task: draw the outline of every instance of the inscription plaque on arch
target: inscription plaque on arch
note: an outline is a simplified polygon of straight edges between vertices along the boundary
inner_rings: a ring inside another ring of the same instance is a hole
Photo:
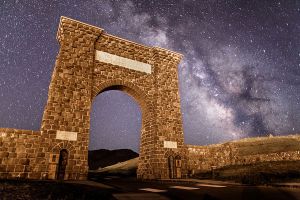
[[[125,68],[134,70],[147,73],[147,74],[151,74],[151,65],[146,63],[141,62],[134,60],[111,54],[107,52],[96,50],[95,59],[101,62],[108,63],[114,65],[120,66],[121,67],[125,67]]]

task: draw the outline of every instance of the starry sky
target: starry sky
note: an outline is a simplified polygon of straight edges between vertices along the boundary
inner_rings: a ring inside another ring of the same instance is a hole
[[[59,46],[55,38],[60,16],[66,16],[103,28],[108,33],[147,45],[167,48],[181,53],[185,56],[179,66],[179,80],[185,143],[190,144],[203,145],[223,142],[248,137],[296,134],[300,132],[300,0],[294,0],[148,0],[123,0],[118,1],[96,0],[57,0],[49,1],[27,0],[0,0],[0,127],[39,130],[43,112],[46,103],[50,80]],[[119,91],[108,91],[97,96],[93,103],[91,114],[91,132],[90,149],[107,148],[107,149],[128,148],[138,151],[139,146],[141,122],[141,112],[139,106],[131,96]]]

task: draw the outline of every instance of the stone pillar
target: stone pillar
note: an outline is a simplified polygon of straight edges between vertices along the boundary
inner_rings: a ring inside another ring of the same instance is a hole
[[[177,68],[182,56],[180,54],[161,48],[155,47],[153,50],[153,60],[156,92],[155,123],[155,149],[153,153],[156,159],[151,163],[154,170],[155,178],[169,178],[168,171],[168,159],[166,155],[171,152],[176,156],[177,155],[181,156],[182,162],[182,175],[186,176],[186,162],[184,158],[185,152],[183,131],[180,107],[180,102],[178,80],[178,72]]]
[[[88,168],[87,163],[88,148],[90,121],[91,91],[92,77],[92,72],[94,64],[94,60],[95,52],[94,48],[95,42],[102,32],[102,29],[65,17],[61,17],[57,37],[60,44],[60,49],[57,58],[48,93],[48,100],[44,112],[41,129],[45,141],[49,143],[48,151],[51,151],[51,147],[60,142],[64,142],[71,143],[71,145],[76,146],[76,150],[70,154],[70,160],[74,159],[74,162],[71,161],[71,166],[68,166],[74,175],[73,179],[82,179],[87,173]]]

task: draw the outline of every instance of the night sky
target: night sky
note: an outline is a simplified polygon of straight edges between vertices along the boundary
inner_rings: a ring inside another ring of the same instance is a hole
[[[169,0],[145,1],[132,0],[128,1],[82,0],[47,1],[29,0],[0,0],[0,127],[39,130],[43,112],[46,102],[50,80],[59,46],[55,38],[60,16],[67,16],[105,29],[108,33],[147,45],[164,47],[181,53],[185,56],[179,67],[179,76],[185,143],[201,145],[223,142],[248,137],[295,134],[300,132],[300,0],[191,0],[173,1]],[[106,148],[110,149],[129,148],[138,151],[141,123],[141,113],[138,105],[133,98],[122,92],[110,91],[101,94],[95,99],[91,113],[91,136],[90,149]]]

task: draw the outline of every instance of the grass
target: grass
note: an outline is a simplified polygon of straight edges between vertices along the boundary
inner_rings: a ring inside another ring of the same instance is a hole
[[[257,185],[262,184],[266,184],[278,182],[299,181],[300,177],[300,161],[273,161],[269,162],[263,162],[255,164],[228,166],[218,169],[214,170],[214,178],[212,172],[200,173],[195,175],[195,178],[213,178],[223,180],[231,180],[242,183],[247,184],[252,184]]]
[[[133,175],[131,176],[136,176],[137,165],[138,161],[138,157],[133,159],[132,159],[109,166],[102,168],[97,169],[99,170],[90,170],[89,173],[92,174],[96,174],[109,175],[107,174],[114,175],[123,175],[128,176]]]

